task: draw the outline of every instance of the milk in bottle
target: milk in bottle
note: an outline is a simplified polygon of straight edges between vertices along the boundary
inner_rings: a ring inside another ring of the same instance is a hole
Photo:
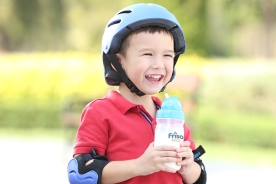
[[[162,108],[157,111],[156,118],[157,125],[155,131],[155,135],[154,146],[165,145],[171,145],[176,147],[180,147],[180,143],[184,141],[184,112],[182,111],[182,107],[180,102],[177,97],[178,96],[170,97],[166,94],[165,93],[166,98],[163,102],[161,107]],[[181,166],[177,166],[175,162],[168,162],[170,163],[165,163],[166,166],[179,170]]]

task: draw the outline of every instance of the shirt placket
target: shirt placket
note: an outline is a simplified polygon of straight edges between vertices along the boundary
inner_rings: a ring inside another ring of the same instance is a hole
[[[137,106],[136,106],[140,111],[140,113],[147,121],[151,126],[154,131],[155,127],[152,126],[153,121],[146,112],[145,113],[139,105]],[[156,108],[159,110],[161,107],[158,105],[156,105]]]

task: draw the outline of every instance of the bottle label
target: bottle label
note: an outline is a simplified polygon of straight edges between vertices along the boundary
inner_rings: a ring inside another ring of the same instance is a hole
[[[159,118],[157,124],[155,131],[155,146],[160,145],[172,145],[178,147],[180,146],[180,143],[184,141],[184,131],[183,126],[184,122],[183,120],[175,119],[163,118],[165,119]]]
[[[176,134],[178,133],[176,132],[172,133],[169,133],[168,135],[168,139],[172,140],[170,141],[173,142],[183,142],[184,139],[183,135]]]

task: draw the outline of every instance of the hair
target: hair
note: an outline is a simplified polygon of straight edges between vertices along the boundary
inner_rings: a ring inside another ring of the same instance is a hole
[[[129,41],[131,36],[135,34],[137,35],[138,34],[144,32],[153,34],[154,33],[163,33],[169,35],[173,40],[173,36],[171,32],[165,28],[164,27],[154,26],[147,26],[149,27],[144,27],[140,28],[137,30],[132,32],[123,39],[119,50],[118,53],[124,56],[126,55],[127,48],[129,47]]]

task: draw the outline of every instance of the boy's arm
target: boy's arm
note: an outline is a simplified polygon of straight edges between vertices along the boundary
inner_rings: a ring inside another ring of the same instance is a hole
[[[173,173],[177,171],[171,168],[164,165],[165,162],[175,162],[180,161],[172,155],[175,155],[175,146],[162,146],[154,147],[152,142],[141,156],[135,159],[128,160],[122,161],[112,161],[107,164],[104,168],[102,173],[102,177],[101,179],[102,183],[117,183],[122,182],[137,176],[145,176],[159,171],[163,171]]]
[[[191,170],[189,172],[182,175],[183,179],[183,183],[186,184],[206,184],[207,180],[207,176],[204,164],[202,162],[199,158],[198,160],[191,165]]]
[[[124,181],[132,178],[137,176],[146,175],[162,170],[162,171],[175,173],[175,170],[170,168],[163,165],[166,160],[164,160],[159,163],[155,162],[157,157],[152,157],[160,152],[165,150],[169,151],[174,149],[173,148],[165,147],[154,148],[152,143],[148,148],[142,156],[136,159],[123,161],[115,161],[109,162],[103,170],[102,177],[102,183],[116,183]],[[190,183],[199,184],[206,184],[206,172],[203,162],[198,158],[203,154],[202,152],[199,156],[196,151],[200,148],[204,149],[200,146],[198,149],[194,150],[194,153],[191,164],[189,165],[188,172],[184,171],[181,175],[185,184],[192,184]]]
[[[200,145],[198,148],[192,151],[192,157],[189,158],[189,156],[182,160],[184,161],[181,162],[184,162],[180,170],[178,171],[181,175],[183,179],[183,183],[186,184],[206,184],[207,180],[207,174],[205,168],[205,167],[202,161],[199,157],[201,157],[205,152],[204,148]]]
[[[200,176],[201,170],[200,165],[195,162],[193,162],[190,166],[189,172],[183,173],[185,174],[181,174],[181,175],[183,178],[184,183],[187,184],[191,184],[196,182]]]
[[[117,183],[122,182],[137,176],[141,175],[137,166],[137,159],[132,159],[134,160],[118,161],[113,161],[108,164],[103,170],[102,177],[102,183]]]
[[[95,178],[92,184],[101,183],[115,183],[122,182],[131,178],[138,176],[143,176],[151,174],[155,172],[162,171],[173,173],[177,172],[175,169],[168,167],[163,164],[166,162],[180,162],[182,158],[175,157],[176,153],[175,152],[176,147],[172,146],[158,146],[154,147],[152,142],[143,154],[138,158],[130,160],[120,161],[112,161],[110,162],[105,159],[101,160],[97,158],[107,158],[100,154],[99,157],[91,157],[91,159],[87,159],[87,155],[91,154],[76,155],[74,161],[77,160],[78,162],[75,166],[72,172],[68,171],[69,175],[69,179],[70,183],[73,184],[78,184],[82,182],[85,182],[91,178]],[[70,173],[72,173],[73,177],[73,183],[70,180]],[[87,176],[84,176],[80,173],[83,173]],[[76,183],[74,181],[78,181]]]
[[[74,176],[77,177],[78,182],[74,177],[74,180],[69,180],[71,184],[76,184],[86,182],[94,184],[101,183],[101,184],[108,183],[118,183],[132,178],[136,176],[140,175],[139,171],[136,164],[137,164],[135,159],[131,160],[123,161],[112,161],[112,162],[95,159],[90,160],[86,162],[86,158],[87,158],[89,154],[84,154],[80,155],[76,155],[75,158],[77,160],[78,164],[76,170],[79,172]],[[83,177],[81,176],[85,176],[82,174],[84,174],[87,176]]]

